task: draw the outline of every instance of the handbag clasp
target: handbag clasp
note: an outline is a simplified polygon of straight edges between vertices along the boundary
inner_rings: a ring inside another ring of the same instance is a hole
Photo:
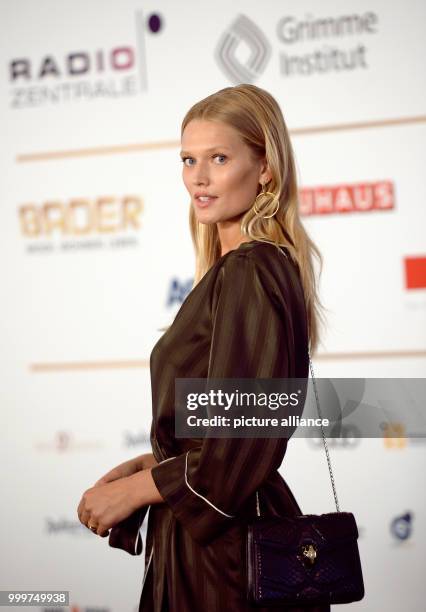
[[[315,561],[317,556],[317,550],[314,544],[311,543],[309,544],[302,545],[301,550],[302,548],[302,554],[306,561],[312,565]]]

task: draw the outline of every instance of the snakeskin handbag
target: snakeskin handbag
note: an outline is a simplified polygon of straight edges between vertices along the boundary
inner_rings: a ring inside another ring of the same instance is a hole
[[[260,512],[258,492],[256,491],[256,502],[257,517],[248,525],[247,544],[247,575],[248,579],[247,596],[252,605],[265,607],[282,605],[291,606],[306,606],[347,603],[361,600],[364,596],[364,584],[357,541],[358,531],[353,513],[340,511],[334,481],[327,445],[321,420],[321,429],[332,485],[337,512],[318,515],[310,514],[291,517],[261,517]],[[315,383],[311,359],[309,354],[309,362],[313,381],[318,412],[321,417],[318,395]]]

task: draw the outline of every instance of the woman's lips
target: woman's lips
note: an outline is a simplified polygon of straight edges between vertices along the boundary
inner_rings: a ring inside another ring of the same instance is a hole
[[[194,199],[196,204],[199,208],[205,208],[209,206],[216,198],[217,200],[217,196],[212,196],[207,199],[201,199],[198,197]]]

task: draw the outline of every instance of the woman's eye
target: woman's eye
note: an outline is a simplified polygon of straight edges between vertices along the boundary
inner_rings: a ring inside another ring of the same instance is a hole
[[[195,160],[191,157],[188,156],[186,157],[181,158],[181,160],[183,164],[188,166],[195,165],[192,163],[185,163],[189,160],[193,161]],[[224,162],[226,158],[226,155],[220,154],[216,154],[212,156],[213,159],[218,158],[222,158],[223,161],[218,162],[221,166]]]

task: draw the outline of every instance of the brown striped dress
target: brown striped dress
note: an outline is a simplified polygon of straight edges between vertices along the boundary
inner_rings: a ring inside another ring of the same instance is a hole
[[[297,268],[284,247],[281,253],[275,245],[252,240],[223,255],[210,269],[185,299],[172,324],[153,348],[150,359],[153,417],[151,432],[152,451],[159,464],[152,469],[152,476],[165,502],[152,505],[149,510],[145,554],[145,566],[139,612],[224,612],[286,610],[296,612],[328,612],[330,607],[255,608],[249,605],[246,594],[246,523],[256,515],[256,490],[258,490],[261,514],[265,516],[299,515],[301,511],[287,484],[278,471],[285,455],[288,440],[283,438],[269,439],[180,439],[174,437],[174,378],[306,378],[309,370],[306,308]]]

